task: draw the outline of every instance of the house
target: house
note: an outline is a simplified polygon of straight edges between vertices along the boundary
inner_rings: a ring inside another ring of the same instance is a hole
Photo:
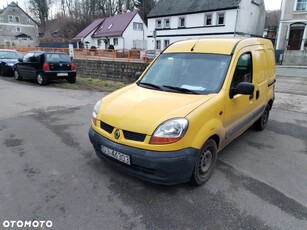
[[[78,40],[84,44],[84,47],[89,48],[93,46],[97,47],[99,49],[107,49],[113,46],[115,50],[116,49],[130,49],[135,48],[142,49],[146,49],[147,28],[145,24],[139,15],[138,11],[131,11],[133,12],[122,13],[103,19],[99,19],[94,21],[87,27],[72,39]]]
[[[147,16],[148,22],[148,48],[162,50],[170,44],[176,41],[181,40],[204,37],[220,37],[241,35],[246,36],[262,36],[265,22],[265,9],[263,0],[221,0],[217,1],[207,0],[175,0],[171,1],[165,0],[160,0]]]
[[[283,0],[282,7],[281,17],[279,25],[279,29],[276,47],[279,50],[284,50],[297,51],[307,49],[307,0]]]
[[[78,34],[72,39],[76,41],[77,41],[77,47],[80,48],[89,48],[92,46],[96,46],[97,44],[96,39],[92,38],[92,36],[93,34],[102,23],[104,20],[104,18],[100,19],[97,19],[95,20],[89,25],[85,28]]]
[[[0,13],[0,46],[11,46],[9,47],[16,46],[33,46],[37,45],[38,41],[38,26],[37,22],[32,19],[29,15],[18,6],[15,2],[12,2],[6,6]]]

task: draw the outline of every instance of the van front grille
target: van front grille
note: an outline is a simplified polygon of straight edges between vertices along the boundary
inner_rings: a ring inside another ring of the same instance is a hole
[[[142,142],[145,140],[146,136],[146,134],[143,134],[129,131],[123,130],[123,132],[125,139],[130,140]]]
[[[108,124],[101,121],[101,129],[102,129],[111,134],[113,131],[114,127]]]

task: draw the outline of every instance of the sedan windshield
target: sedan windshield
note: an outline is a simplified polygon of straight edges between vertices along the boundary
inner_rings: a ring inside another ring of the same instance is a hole
[[[12,51],[6,51],[0,50],[0,59],[16,59],[21,58],[21,56],[18,52]]]
[[[206,54],[192,53],[170,53],[168,54],[161,54],[139,83],[139,86],[149,88],[180,93],[195,94],[202,94],[217,93],[222,86],[229,64],[231,57],[228,55]]]

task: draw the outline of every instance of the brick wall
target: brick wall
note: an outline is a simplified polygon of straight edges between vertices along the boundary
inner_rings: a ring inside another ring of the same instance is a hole
[[[79,76],[98,78],[104,80],[108,80],[119,81],[127,83],[133,82],[135,80],[134,77],[136,72],[140,71],[140,72],[144,71],[148,64],[146,63],[121,62],[115,61],[107,61],[89,60],[85,60],[77,59],[73,61],[75,62],[77,68],[77,72]]]

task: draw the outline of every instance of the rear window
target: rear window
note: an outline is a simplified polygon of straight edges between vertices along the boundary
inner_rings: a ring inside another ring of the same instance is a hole
[[[46,61],[49,62],[69,62],[71,61],[69,56],[65,54],[53,53],[49,53],[47,54],[46,55]]]

